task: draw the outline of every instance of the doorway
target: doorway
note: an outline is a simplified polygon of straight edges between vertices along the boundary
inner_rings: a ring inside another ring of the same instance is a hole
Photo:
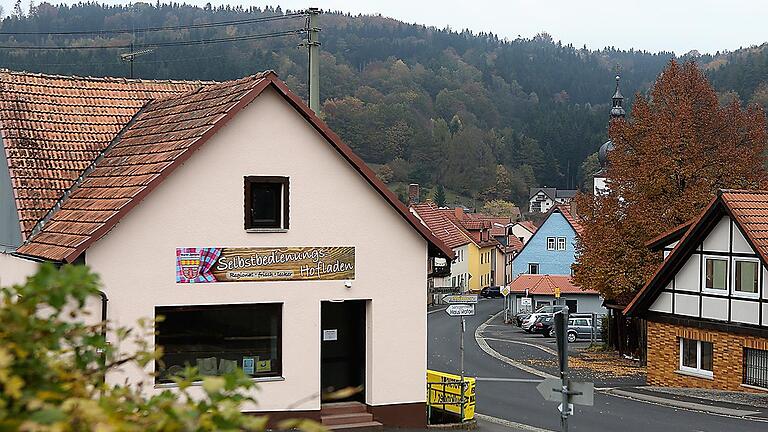
[[[577,306],[577,300],[573,299],[574,300],[565,300],[565,303],[569,310],[569,314],[571,314],[578,313]]]
[[[366,301],[362,300],[346,301],[321,301],[321,402],[327,402],[354,401],[365,402],[366,327]]]

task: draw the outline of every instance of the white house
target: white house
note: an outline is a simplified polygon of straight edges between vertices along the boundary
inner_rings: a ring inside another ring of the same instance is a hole
[[[567,190],[543,187],[545,188],[530,188],[529,209],[529,213],[547,213],[553,206],[561,204],[569,204],[570,202],[575,196],[577,192],[576,190]]]
[[[425,290],[430,257],[454,258],[451,250],[429,232],[344,143],[271,71],[223,83],[181,82],[51,76],[1,71],[0,124],[3,144],[0,194],[4,211],[0,216],[3,244],[10,245],[0,257],[2,283],[10,283],[35,270],[35,261],[87,264],[100,275],[107,302],[91,304],[117,326],[132,326],[141,318],[165,317],[151,343],[164,346],[164,366],[152,363],[145,369],[130,368],[107,375],[109,383],[142,383],[147,395],[175,386],[168,377],[188,363],[208,375],[239,367],[259,383],[258,404],[247,409],[273,415],[329,420],[322,409],[336,389],[354,389],[349,400],[361,403],[364,412],[350,418],[351,426],[386,424],[421,428],[425,425],[426,357]]]

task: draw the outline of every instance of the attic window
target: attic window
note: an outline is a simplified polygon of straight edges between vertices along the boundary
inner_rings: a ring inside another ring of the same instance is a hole
[[[245,230],[262,231],[287,230],[289,225],[289,182],[287,177],[263,177],[247,176],[245,180]]]

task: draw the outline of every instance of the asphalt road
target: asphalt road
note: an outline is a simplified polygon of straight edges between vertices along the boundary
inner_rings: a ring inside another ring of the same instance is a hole
[[[502,308],[502,301],[498,299],[485,300],[481,299],[477,306],[477,314],[473,317],[467,317],[467,327],[465,335],[465,374],[478,378],[476,412],[507,420],[550,430],[560,430],[559,414],[556,403],[544,401],[537,391],[535,382],[526,382],[541,379],[537,376],[522,371],[490,356],[480,349],[474,338],[475,329]],[[743,432],[768,430],[768,423],[679,409],[632,400],[596,392],[593,407],[575,406],[575,415],[569,419],[569,431],[597,431],[648,432],[655,431],[736,431]],[[429,349],[428,365],[430,369],[453,373],[459,373],[459,340],[460,318],[450,317],[442,310],[428,315]]]

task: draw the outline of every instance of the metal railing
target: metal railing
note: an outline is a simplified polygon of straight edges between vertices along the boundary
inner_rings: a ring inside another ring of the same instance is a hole
[[[474,411],[475,397],[474,392],[468,395],[466,390],[472,390],[471,384],[468,380],[463,381],[457,380],[448,380],[439,382],[427,382],[427,400],[428,420],[431,424],[434,414],[433,410],[438,410],[445,414],[450,414],[457,415],[460,422],[474,418]]]

